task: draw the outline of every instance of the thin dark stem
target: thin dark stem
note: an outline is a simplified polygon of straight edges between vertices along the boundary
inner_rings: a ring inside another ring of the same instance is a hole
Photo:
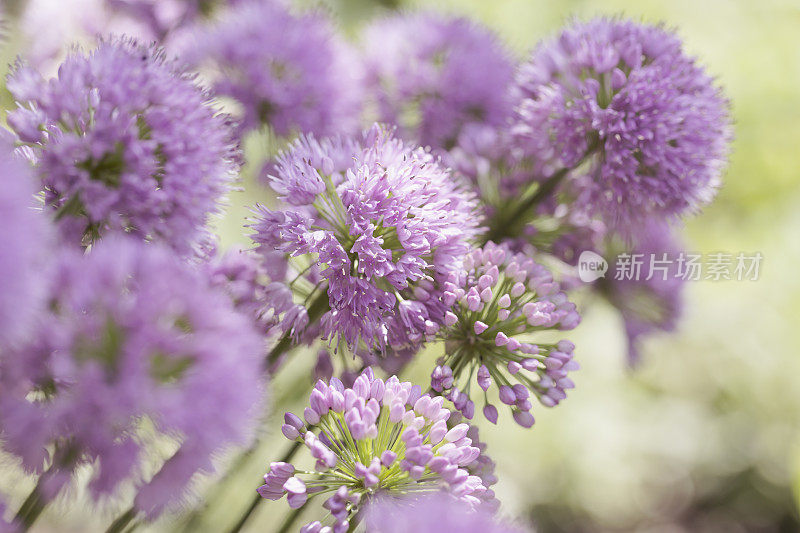
[[[277,533],[288,533],[291,529],[294,524],[299,518],[304,510],[304,506],[300,507],[292,510],[286,518]]]
[[[244,514],[240,518],[238,522],[229,530],[229,533],[237,533],[241,531],[241,530],[248,521],[252,515],[263,498],[257,492]]]
[[[36,521],[48,503],[42,494],[42,489],[50,471],[50,469],[41,474],[36,485],[21,506],[14,519],[14,523],[20,531],[28,531]]]
[[[228,470],[222,478],[216,482],[210,494],[203,499],[207,502],[210,501],[216,501],[221,490],[226,481],[243,468],[252,454],[257,450],[257,443],[238,456],[232,467]],[[204,512],[209,508],[207,503],[202,506],[191,513],[182,529],[183,533],[192,533],[199,530],[203,517]]]
[[[307,310],[309,325],[315,323],[329,308],[329,299],[326,291],[322,291],[312,302],[310,306],[308,306]],[[265,362],[268,370],[278,361],[281,356],[290,350],[293,346],[291,335],[288,331],[278,342],[269,353]]]
[[[554,174],[538,187],[533,195],[526,201],[520,204],[516,209],[512,210],[510,215],[498,217],[493,223],[485,236],[485,242],[492,241],[498,243],[513,233],[513,229],[526,221],[532,210],[543,200],[551,195],[565,177],[572,170],[569,168],[562,168]]]
[[[231,533],[239,533],[249,520],[263,498],[257,492],[247,509],[237,522],[228,532]],[[295,441],[280,460],[280,462],[286,462],[290,461],[301,446],[301,441]],[[287,530],[281,529],[280,531],[289,531]]]
[[[500,215],[491,222],[489,230],[484,237],[484,243],[490,241],[498,243],[514,234],[514,230],[528,222],[531,214],[542,201],[551,196],[565,178],[570,172],[584,163],[598,148],[598,142],[591,142],[586,152],[575,164],[568,167],[561,168],[541,184],[531,196],[506,215]]]
[[[122,533],[136,517],[139,511],[133,506],[124,513],[116,518],[106,530],[106,533]]]

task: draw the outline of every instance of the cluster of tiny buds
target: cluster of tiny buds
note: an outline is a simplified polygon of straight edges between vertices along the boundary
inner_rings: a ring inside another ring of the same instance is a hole
[[[482,454],[467,434],[471,426],[463,422],[448,427],[451,411],[443,406],[444,397],[423,395],[420,388],[392,377],[385,381],[374,377],[370,368],[356,378],[352,388],[346,388],[338,378],[331,378],[330,384],[318,380],[310,396],[309,406],[304,409],[304,420],[290,412],[285,414],[282,432],[287,439],[302,442],[316,461],[314,472],[296,470],[292,465],[280,462],[272,463],[259,492],[265,498],[276,500],[286,495],[290,507],[300,507],[317,492],[336,492],[325,504],[336,520],[332,531],[343,531],[362,497],[369,498],[378,493],[400,496],[420,491],[443,490],[472,505],[479,505],[488,491],[481,478],[470,473],[469,468]],[[323,525],[311,523],[306,531],[322,531]]]
[[[523,254],[512,254],[504,247],[489,243],[484,248],[472,251],[465,259],[466,276],[462,284],[446,286],[445,298],[452,300],[453,308],[444,315],[446,328],[439,334],[445,340],[447,353],[432,372],[431,385],[433,390],[445,396],[467,418],[471,419],[476,411],[470,390],[473,375],[484,396],[483,414],[492,423],[497,423],[498,411],[486,394],[493,380],[497,383],[500,402],[511,407],[513,419],[522,427],[531,427],[534,423],[531,407],[531,393],[547,406],[553,406],[566,397],[566,390],[575,387],[567,373],[580,367],[573,359],[574,345],[566,339],[554,344],[521,342],[515,336],[549,330],[564,330],[573,328],[581,321],[574,304],[569,301],[547,269]]]

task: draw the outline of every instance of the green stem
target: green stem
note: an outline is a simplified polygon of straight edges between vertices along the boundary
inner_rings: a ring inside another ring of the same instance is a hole
[[[489,241],[498,243],[506,238],[514,235],[514,230],[528,222],[532,212],[539,204],[553,193],[570,172],[584,163],[599,147],[599,141],[591,141],[583,156],[573,165],[559,169],[538,187],[533,195],[521,203],[507,215],[502,214],[491,221],[489,230],[483,238],[483,244]]]
[[[245,512],[241,517],[237,523],[229,530],[229,533],[236,533],[240,532],[251,516],[257,507],[260,502],[263,498],[257,492],[250,504]]]
[[[122,533],[136,517],[139,511],[133,506],[124,513],[115,519],[106,530],[106,533]]]
[[[24,532],[29,530],[36,521],[48,503],[42,494],[42,489],[50,471],[48,470],[40,475],[36,485],[21,506],[14,519],[14,523],[20,531]]]
[[[249,520],[263,498],[257,492],[247,509],[234,526],[229,530],[229,533],[239,533],[241,530]],[[295,454],[300,448],[302,443],[299,441],[295,441],[280,460],[280,462],[289,462]],[[281,531],[287,531],[282,529]]]
[[[292,510],[287,516],[277,533],[288,533],[291,529],[294,524],[299,518],[304,510],[304,506]]]
[[[314,324],[325,312],[329,310],[329,299],[326,291],[321,291],[319,295],[315,298],[307,309],[309,325]],[[280,357],[291,349],[293,344],[291,335],[288,331],[278,342],[269,353],[265,362],[268,369],[277,362]]]

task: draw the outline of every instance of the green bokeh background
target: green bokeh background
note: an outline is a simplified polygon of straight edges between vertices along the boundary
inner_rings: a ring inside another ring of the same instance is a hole
[[[423,0],[403,3],[403,7],[442,10],[470,16],[491,25],[522,58],[530,47],[574,17],[584,18],[599,14],[621,14],[677,28],[688,49],[717,77],[732,101],[736,135],[730,166],[716,202],[686,224],[687,249],[696,252],[761,252],[764,257],[759,281],[689,282],[685,314],[677,333],[646,342],[643,365],[633,373],[624,367],[624,340],[619,317],[600,302],[583,300],[587,308],[582,325],[571,337],[577,345],[582,368],[568,400],[553,410],[538,409],[535,429],[526,431],[507,422],[481,431],[497,464],[497,492],[505,513],[536,524],[539,531],[749,532],[800,531],[797,494],[800,489],[800,275],[800,156],[800,4],[795,0],[608,0],[604,1],[550,0]],[[259,450],[217,490],[208,479],[198,482],[197,496],[208,500],[208,515],[194,531],[224,531],[247,505],[268,463],[278,457],[287,444],[278,433],[279,424],[269,424]],[[101,531],[127,502],[110,502],[98,512],[74,503],[80,489],[50,506],[39,526],[40,531]],[[313,354],[301,354],[276,378],[272,392],[276,412],[300,406]],[[247,205],[271,197],[253,181],[251,165],[243,192],[233,194],[229,214],[218,224],[225,244],[247,243],[242,227]],[[367,0],[333,0],[327,3],[349,35],[355,35],[359,25],[387,8]],[[0,471],[0,486],[14,509],[33,484],[8,465]],[[286,510],[285,503],[264,502],[245,531],[272,532]],[[424,382],[437,351],[428,351],[407,374]],[[182,523],[174,515],[149,526],[153,531],[172,530]],[[251,156],[271,149],[264,136],[247,143]],[[13,38],[2,54],[6,63],[18,42]]]

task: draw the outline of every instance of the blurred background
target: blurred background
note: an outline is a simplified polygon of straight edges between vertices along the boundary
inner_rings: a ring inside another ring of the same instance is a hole
[[[800,4],[795,0],[600,0],[491,0],[335,0],[316,2],[305,0],[298,4],[330,9],[348,35],[356,35],[361,23],[390,9],[431,9],[467,15],[490,25],[522,58],[539,39],[551,35],[572,17],[586,18],[600,14],[618,14],[675,27],[689,50],[718,78],[732,102],[736,137],[729,169],[716,202],[687,224],[687,250],[694,252],[762,253],[761,275],[757,281],[688,282],[685,314],[676,333],[646,340],[641,367],[632,372],[625,365],[625,341],[620,318],[602,302],[583,299],[584,323],[571,335],[581,367],[569,399],[553,410],[536,409],[537,423],[532,431],[507,424],[497,428],[482,424],[481,434],[497,464],[497,491],[505,513],[531,523],[541,532],[645,531],[650,532],[800,532],[800,335],[797,328],[800,317],[800,156]],[[220,457],[221,471],[232,468],[219,486],[211,479],[198,480],[195,492],[207,512],[189,523],[186,514],[175,513],[146,528],[153,530],[225,531],[246,508],[269,462],[277,459],[287,445],[275,424],[269,424],[259,447],[243,461]],[[42,531],[102,531],[128,501],[109,502],[99,513],[74,503],[75,492],[49,508],[37,528]],[[302,354],[274,380],[272,419],[303,404],[314,354]],[[254,163],[246,171],[245,190],[232,196],[230,210],[219,226],[225,245],[248,242],[242,228],[247,206],[271,197],[254,179]],[[36,1],[38,11],[52,9],[37,36],[67,41],[86,0]],[[18,506],[33,484],[0,457],[0,488],[12,509]],[[5,23],[7,39],[1,54],[2,68],[31,43],[18,17]],[[287,508],[283,503],[263,502],[245,531],[271,531]],[[412,366],[406,376],[425,383],[437,352],[431,349]],[[247,144],[248,154],[254,162],[276,148],[267,135],[255,135]],[[6,1],[6,10],[23,16],[27,8],[24,1]],[[10,96],[3,90],[0,101],[7,109]]]

